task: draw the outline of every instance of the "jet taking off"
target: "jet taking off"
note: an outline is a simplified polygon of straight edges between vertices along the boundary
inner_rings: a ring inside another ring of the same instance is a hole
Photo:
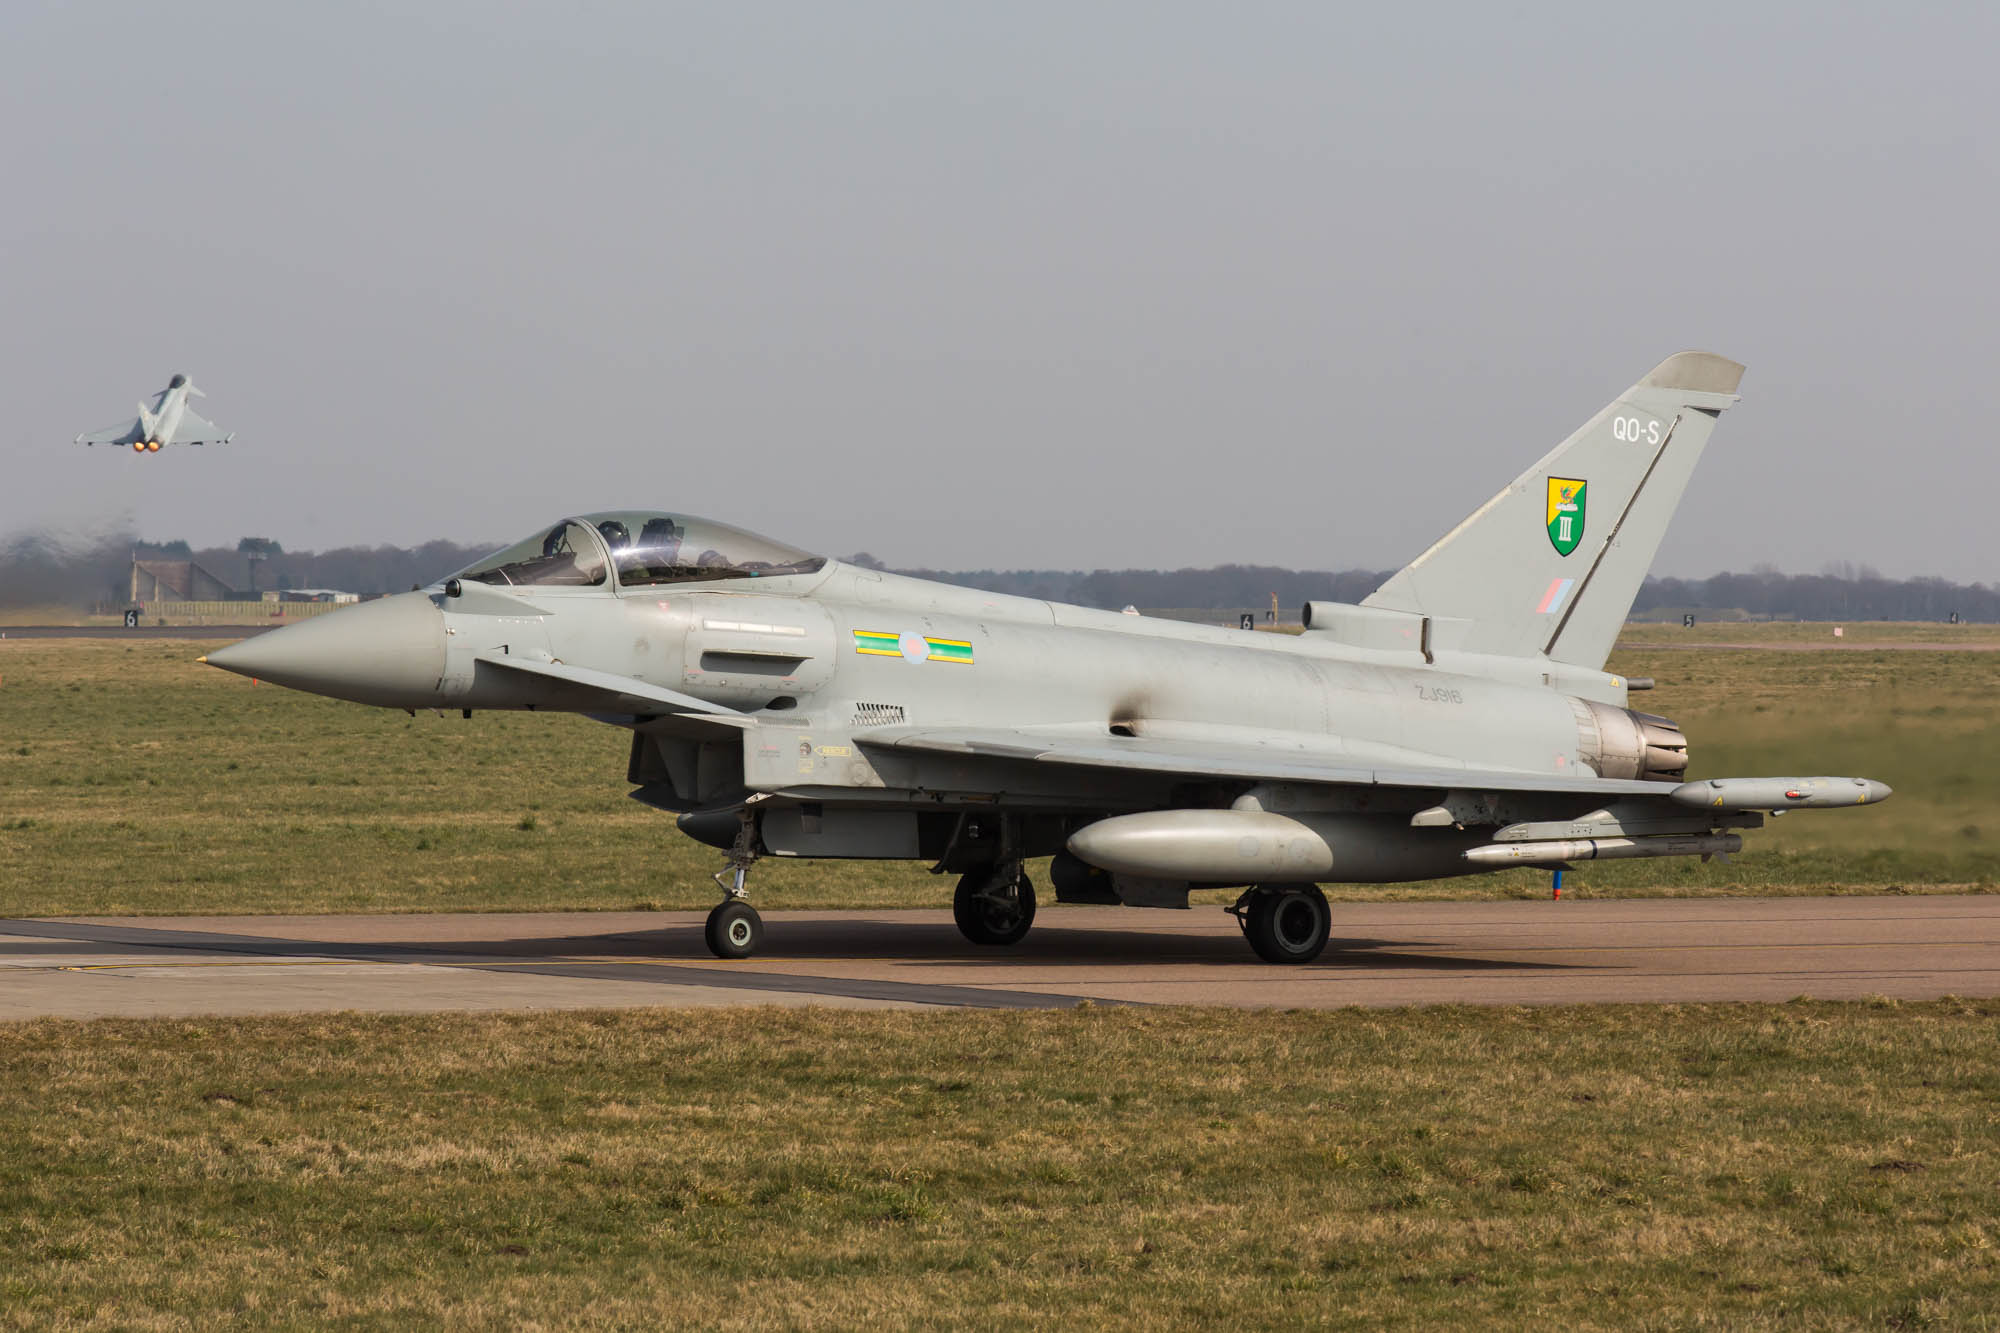
[[[706,940],[724,958],[750,955],[763,928],[746,895],[746,873],[762,856],[914,859],[956,876],[955,919],[975,944],[1012,945],[1028,931],[1038,901],[1023,861],[1049,855],[1056,901],[1185,909],[1191,888],[1242,887],[1233,911],[1258,955],[1274,963],[1308,963],[1325,947],[1331,916],[1318,883],[1403,881],[1599,859],[1731,853],[1768,812],[1868,804],[1890,795],[1883,783],[1853,777],[1687,778],[1687,740],[1671,720],[1628,708],[1628,692],[1651,686],[1601,669],[1718,415],[1736,401],[1741,365],[1694,351],[1664,361],[1359,605],[1309,602],[1299,636],[1204,627],[977,591],[841,564],[717,523],[670,513],[601,513],[560,521],[429,589],[385,598],[226,647],[205,660],[242,675],[370,705],[574,711],[629,730],[631,796],[675,816],[683,832],[728,853]]]
[[[190,396],[206,397],[185,375],[177,373],[171,377],[167,387],[152,397],[150,404],[142,401],[138,406],[139,415],[135,420],[76,437],[75,442],[90,445],[130,446],[135,453],[159,452],[164,445],[175,443],[194,445],[230,442],[234,434],[222,434],[216,426],[193,411],[187,402]]]

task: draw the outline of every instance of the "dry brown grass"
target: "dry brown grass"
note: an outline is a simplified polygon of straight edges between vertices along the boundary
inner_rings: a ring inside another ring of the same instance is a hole
[[[1702,1323],[1974,1327],[2000,1305],[1995,1005],[1953,1003],[1302,1013],[1128,1010],[937,1014],[752,1011],[26,1024],[5,1030],[0,1059],[0,1324],[187,1328],[215,1323],[504,1326],[932,1327],[1485,1324],[1679,1328]]]
[[[1682,627],[1677,620],[1666,623],[1629,623],[1620,634],[1620,648],[1690,644],[1741,643],[1772,647],[1862,646],[1931,643],[1963,648],[2000,644],[2000,625],[1988,623],[1951,625],[1939,622],[1853,622],[1738,621],[1703,618],[1691,629]],[[1844,631],[1839,637],[1832,634],[1836,624]]]

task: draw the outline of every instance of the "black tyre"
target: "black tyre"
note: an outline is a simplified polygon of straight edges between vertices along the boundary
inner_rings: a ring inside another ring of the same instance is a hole
[[[984,946],[1008,946],[1018,943],[1030,929],[1036,910],[1036,897],[1032,883],[1024,871],[1017,872],[1012,882],[994,880],[990,870],[979,870],[967,874],[960,879],[954,897],[954,919],[962,934],[972,943]]]
[[[739,900],[728,900],[715,907],[708,916],[705,928],[705,941],[711,952],[721,959],[739,959],[751,956],[761,944],[763,929],[761,917],[749,903]]]
[[[1261,886],[1246,907],[1245,932],[1253,949],[1263,960],[1275,964],[1303,964],[1315,960],[1325,948],[1330,934],[1330,907],[1317,885]]]

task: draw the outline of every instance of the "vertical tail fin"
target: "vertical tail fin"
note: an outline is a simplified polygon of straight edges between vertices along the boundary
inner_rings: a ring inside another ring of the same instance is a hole
[[[1542,655],[1567,664],[1602,668],[1720,412],[1735,402],[1743,366],[1713,354],[1689,351],[1668,358],[1371,595],[1362,604],[1464,622],[1463,649],[1508,656]]]

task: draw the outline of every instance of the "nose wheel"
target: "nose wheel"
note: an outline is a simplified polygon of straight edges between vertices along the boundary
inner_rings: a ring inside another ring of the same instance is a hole
[[[760,915],[747,901],[733,898],[715,906],[707,918],[704,935],[707,946],[718,958],[740,959],[751,956],[762,942],[763,926]]]

